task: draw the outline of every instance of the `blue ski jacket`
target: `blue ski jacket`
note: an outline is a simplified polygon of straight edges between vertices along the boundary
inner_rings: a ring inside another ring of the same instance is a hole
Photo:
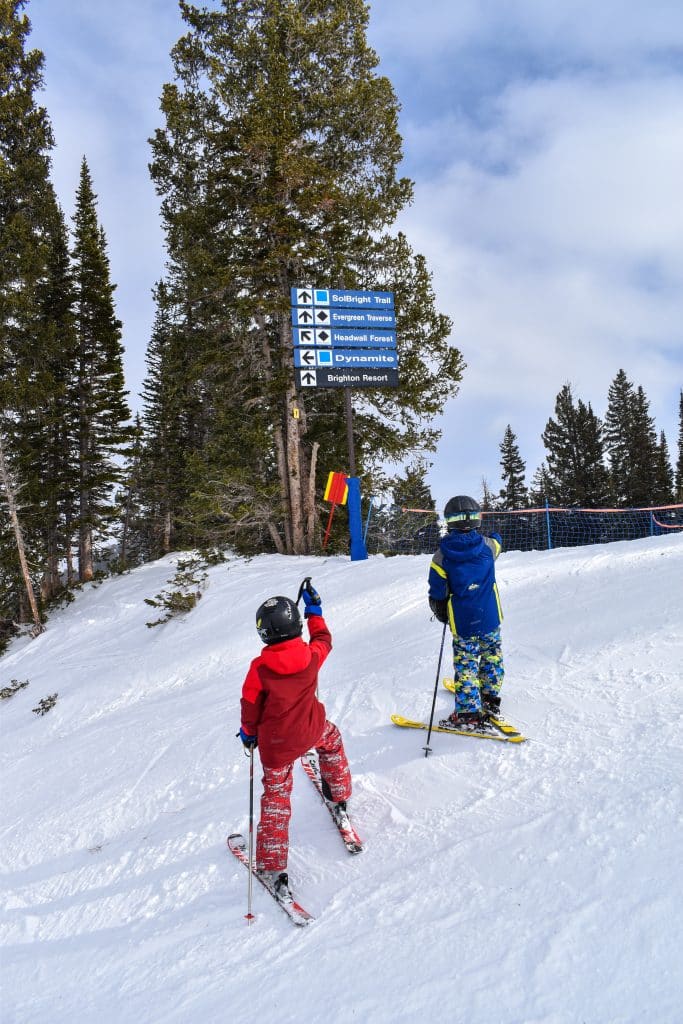
[[[502,549],[502,538],[497,533],[485,538],[478,531],[464,532],[452,531],[441,539],[440,548],[435,554],[430,565],[428,581],[430,605],[440,621],[448,621],[453,635],[463,637],[486,635],[499,627],[503,618],[495,576],[495,561]]]

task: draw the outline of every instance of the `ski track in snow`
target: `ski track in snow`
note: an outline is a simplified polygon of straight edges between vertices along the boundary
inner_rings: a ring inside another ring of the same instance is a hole
[[[212,1024],[249,1016],[268,1024],[323,1020],[330,1024],[400,1024],[428,1018],[439,1024],[678,1024],[681,1018],[680,922],[683,752],[680,704],[683,639],[683,536],[583,548],[502,555],[497,570],[504,610],[505,715],[530,738],[521,747],[432,734],[430,758],[423,757],[427,734],[391,726],[390,713],[430,718],[441,632],[425,604],[428,555],[367,559],[262,556],[213,567],[202,599],[191,614],[148,630],[153,614],[144,603],[172,578],[177,555],[83,590],[74,603],[51,616],[46,633],[34,641],[18,640],[0,660],[0,685],[29,678],[30,685],[2,704],[1,937],[4,985],[2,1024]],[[350,858],[314,789],[296,765],[289,870],[297,898],[317,918],[307,929],[295,929],[258,885],[254,891],[255,924],[246,926],[247,874],[225,849],[226,834],[248,827],[248,762],[237,739],[241,682],[259,646],[253,623],[256,608],[270,593],[294,594],[307,574],[321,592],[335,647],[320,677],[320,697],[343,734],[354,777],[353,817],[367,849]],[[58,704],[43,718],[30,713],[38,699],[58,691]],[[448,713],[453,699],[439,680],[435,718]],[[448,637],[440,677],[451,673]]]

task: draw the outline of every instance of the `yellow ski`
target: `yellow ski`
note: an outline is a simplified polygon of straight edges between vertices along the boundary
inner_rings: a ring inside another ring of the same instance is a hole
[[[525,741],[525,737],[515,731],[511,733],[478,731],[441,726],[437,723],[432,726],[432,732],[447,733],[477,738],[489,739],[503,742],[520,743]],[[426,723],[406,718],[402,715],[392,714],[391,719],[392,723],[400,727],[418,729],[428,731],[430,726]]]
[[[489,715],[489,721],[499,730],[511,738],[514,736],[520,736],[522,740],[526,739],[519,732],[519,730],[506,720],[498,716],[493,716]],[[455,692],[455,681],[451,678],[447,677],[443,679],[443,686],[451,692]]]

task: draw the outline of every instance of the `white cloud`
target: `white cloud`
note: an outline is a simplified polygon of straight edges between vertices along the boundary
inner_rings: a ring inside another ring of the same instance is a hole
[[[460,395],[443,413],[444,436],[432,475],[435,498],[445,501],[452,489],[477,492],[482,475],[498,489],[498,447],[507,423],[512,423],[530,474],[543,456],[539,437],[565,379],[601,414],[609,384],[620,366],[647,391],[658,426],[666,430],[673,455],[677,438],[678,390],[683,382],[682,285],[683,76],[674,62],[683,50],[683,6],[676,0],[624,4],[622,0],[459,0],[428,0],[372,0],[369,36],[403,106],[405,172],[416,178],[416,202],[400,219],[414,247],[426,255],[434,276],[439,306],[455,320],[454,338],[468,364]],[[185,30],[175,0],[31,0],[28,10],[34,29],[30,43],[46,52],[46,105],[55,129],[54,180],[68,215],[72,210],[81,155],[88,158],[109,243],[119,316],[124,320],[128,385],[136,392],[144,375],[144,355],[153,313],[150,291],[164,264],[157,198],[147,172],[149,135],[162,123],[157,103],[163,83],[172,79],[170,48]]]
[[[683,382],[683,205],[680,200],[683,177],[683,141],[679,129],[683,113],[683,79],[660,75],[628,81],[585,76],[510,84],[498,99],[493,120],[481,128],[452,111],[406,132],[407,140],[431,141],[449,160],[417,182],[415,205],[402,216],[402,226],[417,249],[428,255],[440,306],[455,320],[454,340],[468,363],[460,397],[445,411],[445,434],[431,480],[444,498],[454,463],[473,489],[484,474],[496,490],[499,481],[498,448],[506,423],[512,424],[530,475],[543,457],[540,436],[562,383],[572,381],[577,396],[592,402],[595,412],[604,414],[608,386],[620,367],[646,389],[659,429],[665,429],[673,455],[677,439],[678,390]],[[450,137],[440,134],[449,125],[454,130]]]

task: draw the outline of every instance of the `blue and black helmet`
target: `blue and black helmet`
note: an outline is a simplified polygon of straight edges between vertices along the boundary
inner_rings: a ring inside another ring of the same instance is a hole
[[[444,510],[444,516],[449,532],[453,530],[464,532],[475,530],[481,527],[482,522],[480,505],[471,497],[464,495],[458,495],[450,499],[447,503]]]

